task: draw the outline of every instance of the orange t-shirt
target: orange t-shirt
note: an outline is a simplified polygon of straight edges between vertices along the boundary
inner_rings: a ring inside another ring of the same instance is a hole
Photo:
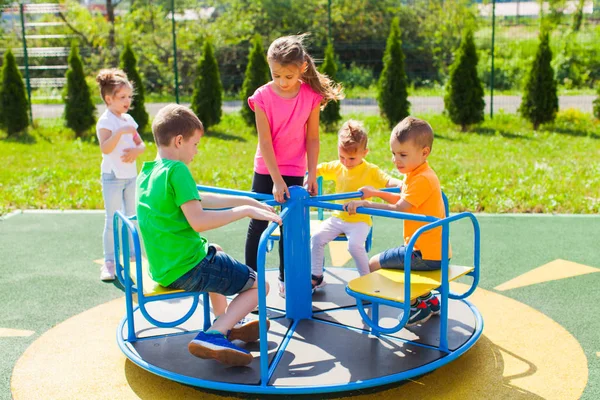
[[[445,218],[445,210],[439,180],[435,172],[430,168],[429,164],[426,162],[407,175],[402,187],[401,198],[412,205],[406,212],[440,218]],[[413,249],[421,251],[422,258],[426,260],[440,261],[442,248],[442,228],[440,227],[424,232],[417,240]],[[407,220],[404,220],[404,244],[407,245],[415,231],[427,223]],[[451,248],[449,248],[449,259],[451,256]]]

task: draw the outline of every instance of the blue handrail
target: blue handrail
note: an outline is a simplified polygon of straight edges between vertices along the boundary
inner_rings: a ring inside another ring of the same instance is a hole
[[[362,207],[357,208],[357,213],[375,216],[391,217],[391,218],[412,220],[422,222],[434,222],[439,220],[439,218],[417,214],[377,209]],[[306,206],[317,207],[334,210],[345,211],[343,205],[313,200],[315,198],[312,198],[304,203]]]
[[[261,386],[266,386],[269,380],[270,372],[268,366],[268,345],[266,319],[266,292],[265,267],[267,243],[271,234],[280,226],[273,221],[262,234],[259,243],[257,254],[257,265],[259,320],[259,329],[260,341],[259,345],[260,351],[260,364]],[[290,213],[291,210],[297,206],[298,202],[294,202],[281,212],[280,216],[283,222]],[[275,361],[273,364],[278,365]]]

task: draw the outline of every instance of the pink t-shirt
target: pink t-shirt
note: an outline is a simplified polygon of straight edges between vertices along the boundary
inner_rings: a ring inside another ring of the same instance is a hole
[[[314,91],[308,84],[302,82],[298,94],[293,98],[287,99],[281,97],[274,92],[269,83],[258,88],[248,100],[249,107],[254,111],[257,106],[265,112],[270,128],[274,152],[281,175],[288,176],[304,176],[307,169],[306,148],[306,134],[307,122],[313,109],[320,106],[322,96]],[[254,171],[260,174],[269,174],[258,145],[254,161]]]

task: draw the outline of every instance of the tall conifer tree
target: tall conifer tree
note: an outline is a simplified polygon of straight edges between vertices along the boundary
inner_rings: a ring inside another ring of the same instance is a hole
[[[255,115],[248,105],[247,99],[254,94],[255,90],[269,81],[270,77],[270,72],[264,49],[262,45],[262,37],[256,34],[251,42],[251,48],[248,56],[248,60],[241,92],[242,108],[241,113],[248,126],[255,126]]]
[[[202,54],[197,67],[191,106],[192,109],[200,119],[206,129],[220,122],[222,114],[222,100],[223,92],[218,65],[211,42],[207,39],[204,43]]]
[[[82,63],[76,42],[73,42],[68,60],[69,68],[66,73],[67,83],[63,93],[63,99],[65,104],[64,115],[66,122],[66,126],[74,130],[77,136],[80,137],[88,130],[95,125],[95,115],[96,109],[90,95],[90,91],[86,81]]]
[[[121,68],[127,75],[129,81],[132,82],[134,89],[134,95],[131,107],[128,113],[131,115],[138,125],[138,132],[144,132],[149,120],[148,114],[145,108],[145,91],[141,77],[137,69],[137,62],[130,44],[128,43],[121,55]]]
[[[519,110],[522,115],[532,123],[534,130],[537,130],[540,124],[552,121],[555,119],[558,107],[557,85],[551,64],[552,58],[552,53],[549,43],[549,33],[547,29],[542,27],[540,34],[540,43],[530,71],[528,76],[522,101]]]
[[[7,131],[9,136],[24,130],[29,125],[28,108],[28,102],[25,90],[23,79],[18,69],[15,58],[11,50],[7,50],[4,55],[3,65],[1,72],[2,80],[0,83],[0,125]]]
[[[328,130],[334,129],[336,123],[341,120],[340,109],[340,101],[330,101],[321,113],[320,119],[324,124]],[[335,82],[338,69],[333,45],[331,41],[329,41],[325,51],[324,61],[320,69],[320,72],[326,75]]]
[[[474,41],[472,28],[468,27],[465,32],[455,58],[454,62],[450,68],[450,78],[447,87],[447,92],[444,98],[445,107],[452,121],[456,124],[461,125],[462,131],[466,131],[469,125],[481,122],[484,118],[484,111],[485,103],[483,98],[484,94],[483,88],[477,73],[477,66],[478,58]]]
[[[394,18],[391,24],[390,30],[383,59],[384,66],[379,81],[379,90],[377,99],[382,115],[387,119],[390,129],[409,114],[410,104],[408,100],[407,83],[407,77],[404,66],[404,61],[405,57],[402,48],[399,22],[399,18]]]

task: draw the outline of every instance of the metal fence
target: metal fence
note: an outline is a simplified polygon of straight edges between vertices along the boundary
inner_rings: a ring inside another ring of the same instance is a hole
[[[536,1],[470,1],[477,25],[476,42],[479,52],[479,73],[486,89],[487,114],[492,115],[494,111],[517,112],[524,80],[536,50],[539,28],[540,4]],[[2,11],[4,34],[0,47],[12,46],[17,57],[31,96],[36,103],[60,99],[61,88],[64,84],[70,41],[79,36],[64,17],[68,10],[64,2],[44,3],[34,1],[23,5],[16,4]],[[339,35],[344,21],[331,22],[331,15],[339,5],[336,0],[321,0],[325,10],[323,22],[328,26],[310,43],[310,52],[318,60],[322,58],[327,36],[333,36],[340,67],[338,78],[346,86],[349,96],[342,103],[342,113],[378,114],[375,85],[382,67],[382,58],[386,43],[386,37],[356,40]],[[140,65],[148,92],[163,95],[160,99],[186,102],[191,94],[199,47],[188,46],[184,32],[199,21],[186,17],[185,2],[180,0],[163,1],[160,37],[162,50],[166,53],[160,65],[146,57],[143,51],[138,52]],[[583,1],[583,20],[578,32],[569,37],[552,42],[555,71],[561,89],[560,108],[576,108],[591,113],[595,86],[600,79],[600,50],[597,45],[600,36],[597,28],[600,18],[600,0]],[[444,87],[448,67],[452,60],[452,52],[461,37],[454,32],[439,38],[440,48],[427,47],[430,38],[418,38],[418,26],[412,29],[404,23],[403,49],[406,57],[405,66],[411,86],[409,93],[413,113],[442,112]],[[235,110],[241,102],[233,100],[242,84],[249,45],[247,41],[234,44],[222,44],[216,48],[222,82],[226,92],[226,110]],[[116,63],[115,49],[100,49],[80,43],[80,52],[91,76],[97,69]],[[566,1],[564,9],[554,10],[547,6],[541,13],[547,15],[560,12],[561,18],[555,29],[557,39],[571,29],[579,1]],[[427,0],[420,1],[398,1],[409,10],[418,6],[436,4],[442,9],[462,1]],[[130,12],[122,4],[120,13]],[[96,2],[96,7],[102,9],[102,2]]]

